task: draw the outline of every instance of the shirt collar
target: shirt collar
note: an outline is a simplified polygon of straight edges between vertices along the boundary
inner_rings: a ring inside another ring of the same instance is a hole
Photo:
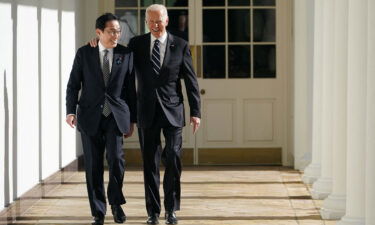
[[[167,36],[168,36],[167,32],[166,32],[159,38],[154,37],[151,33],[151,43],[155,43],[153,42],[157,39],[159,40],[161,44],[165,44],[166,40],[167,40]]]
[[[98,42],[99,52],[105,51],[104,50],[106,49],[102,44],[100,41]],[[113,52],[113,48],[108,48],[107,50],[110,52],[108,53],[112,53]]]

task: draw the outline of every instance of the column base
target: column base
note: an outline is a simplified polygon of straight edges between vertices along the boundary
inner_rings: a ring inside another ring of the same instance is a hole
[[[360,218],[354,217],[344,216],[341,220],[336,223],[336,225],[365,225],[365,220],[364,218]]]
[[[320,178],[315,182],[314,183],[311,192],[313,200],[314,199],[323,199],[327,198],[332,191],[332,179],[330,178]]]
[[[311,152],[306,152],[298,157],[296,155],[294,163],[294,168],[302,172],[311,164],[312,160]]]
[[[320,213],[323,219],[331,220],[338,220],[342,218],[345,214],[346,206],[345,208],[346,202],[346,196],[344,195],[337,195],[331,194],[324,200],[323,205],[320,211]]]
[[[311,184],[315,182],[320,176],[321,170],[321,164],[315,163],[310,163],[306,168],[304,171],[304,175],[302,177],[302,181],[306,184]]]

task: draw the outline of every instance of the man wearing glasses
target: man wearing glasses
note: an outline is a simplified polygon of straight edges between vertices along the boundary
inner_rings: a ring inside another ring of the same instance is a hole
[[[109,181],[107,189],[108,201],[111,207],[115,223],[125,223],[126,217],[120,205],[126,203],[122,190],[125,167],[124,168],[123,137],[127,138],[132,135],[136,121],[136,97],[133,66],[133,55],[129,49],[117,43],[121,32],[118,19],[114,14],[107,13],[96,19],[96,33],[99,39],[98,47],[93,48],[88,45],[82,47],[77,51],[67,87],[66,97],[67,122],[73,129],[76,125],[81,134],[84,154],[87,188],[91,211],[94,220],[92,224],[103,224],[106,211],[106,198],[103,177],[104,169],[103,162],[105,149],[109,170]],[[81,93],[79,98],[79,90]]]

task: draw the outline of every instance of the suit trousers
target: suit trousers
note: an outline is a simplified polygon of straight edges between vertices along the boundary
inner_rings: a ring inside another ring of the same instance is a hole
[[[175,127],[170,124],[159,104],[157,102],[153,125],[148,128],[139,128],[139,135],[143,160],[144,178],[144,182],[146,202],[146,206],[148,215],[160,214],[161,208],[159,189],[160,183],[160,173],[159,169],[160,161],[162,161],[165,167],[165,171],[163,180],[164,200],[164,207],[166,211],[175,211],[180,209],[180,199],[181,193],[180,180],[182,168],[181,165],[182,128],[183,127]],[[162,151],[161,139],[160,138],[162,130],[165,138],[165,146]]]
[[[84,154],[84,161],[85,167],[87,188],[90,205],[92,216],[104,217],[106,213],[106,202],[104,182],[103,177],[104,171],[104,167],[103,163],[105,150],[106,150],[106,158],[108,163],[109,173],[109,181],[107,189],[108,201],[110,205],[120,205],[126,203],[122,190],[125,167],[124,153],[122,148],[123,140],[122,134],[118,128],[112,113],[107,117],[102,116],[101,119],[99,128],[96,134],[92,136],[90,136],[82,132],[81,135]]]

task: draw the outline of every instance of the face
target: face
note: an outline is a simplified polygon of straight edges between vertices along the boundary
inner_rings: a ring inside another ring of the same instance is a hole
[[[159,38],[160,37],[166,32],[166,28],[168,24],[168,17],[163,20],[162,13],[159,11],[149,11],[148,13],[147,24],[150,31],[155,38]]]
[[[96,34],[97,34],[102,45],[106,48],[113,48],[117,46],[117,42],[120,36],[121,32],[120,26],[118,21],[116,20],[106,21],[106,26],[103,32],[101,29],[96,29]]]

